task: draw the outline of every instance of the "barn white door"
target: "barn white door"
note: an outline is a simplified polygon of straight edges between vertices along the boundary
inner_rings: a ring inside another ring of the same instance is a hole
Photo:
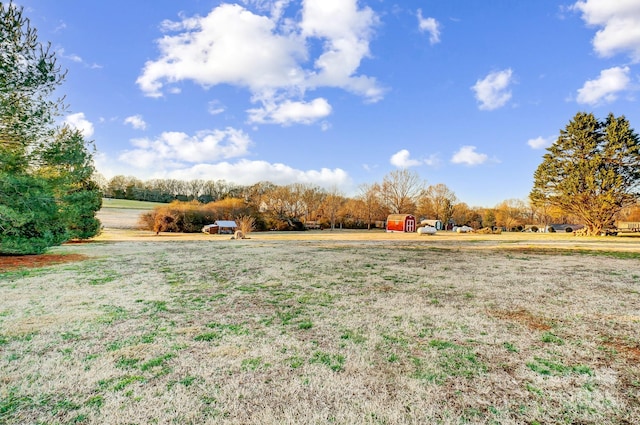
[[[406,232],[415,232],[416,228],[416,222],[413,220],[407,220],[406,223]]]

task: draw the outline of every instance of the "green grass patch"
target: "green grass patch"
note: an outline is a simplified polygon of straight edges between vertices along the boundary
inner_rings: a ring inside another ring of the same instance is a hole
[[[129,369],[137,367],[140,361],[140,360],[136,358],[132,358],[120,357],[120,358],[116,360],[115,366],[118,368],[123,369]]]
[[[33,401],[31,397],[19,393],[18,389],[14,387],[11,387],[2,391],[2,397],[0,397],[0,418],[9,418],[17,411],[24,410],[33,405]]]
[[[368,340],[362,335],[354,331],[350,330],[346,330],[341,333],[340,338],[343,340],[347,340],[352,342],[355,344],[362,344]]]
[[[41,268],[26,268],[24,269],[20,269],[8,271],[0,272],[0,280],[14,281],[19,279],[36,276],[42,274],[45,270]]]
[[[101,395],[95,395],[90,397],[84,402],[85,406],[92,408],[100,409],[104,403],[104,397]]]
[[[314,364],[321,364],[326,366],[335,372],[339,372],[343,370],[345,361],[345,356],[338,354],[332,354],[320,351],[316,351],[309,360],[309,363]]]
[[[249,335],[249,330],[242,325],[238,324],[224,324],[215,322],[211,322],[205,326],[211,329],[214,329],[225,335]]]
[[[155,374],[155,376],[159,376],[169,374],[170,370],[166,363],[177,355],[174,353],[168,353],[149,360],[145,362],[140,365],[140,371],[153,371]]]
[[[136,375],[131,376],[127,376],[122,378],[115,381],[112,387],[112,391],[122,391],[128,386],[134,383],[139,382],[146,382],[146,379],[142,376]]]
[[[541,337],[541,341],[547,343],[552,343],[558,345],[563,345],[565,341],[551,332],[544,332]]]
[[[561,362],[535,357],[534,361],[526,363],[527,367],[531,370],[541,375],[548,376],[562,376],[572,374],[572,373],[593,376],[594,374],[593,370],[589,367],[585,365],[580,365],[568,366],[561,363]]]
[[[509,342],[505,342],[504,341],[503,346],[507,351],[514,353],[518,353],[519,351],[514,344],[513,344]]]
[[[438,384],[442,384],[450,377],[458,377],[471,378],[487,372],[487,366],[479,360],[476,354],[471,348],[447,341],[439,340],[430,340],[429,347],[436,350],[439,359],[434,363],[428,362],[424,359],[416,357],[412,358],[414,365],[414,372],[412,376],[417,379],[426,380]]]
[[[271,365],[263,362],[265,361],[260,357],[253,358],[243,359],[241,365],[241,371],[254,371],[260,369],[267,369]]]
[[[128,317],[128,313],[126,309],[122,307],[113,305],[104,305],[100,307],[104,314],[97,319],[98,323],[105,324],[111,324],[117,321],[126,319]]]
[[[226,324],[215,322],[211,322],[206,325],[207,328],[215,330],[209,332],[205,332],[198,335],[193,339],[196,341],[202,341],[209,342],[219,340],[226,336],[240,336],[249,334],[249,330],[244,326],[240,324]]]
[[[286,363],[288,364],[291,369],[296,369],[304,365],[304,360],[302,357],[298,356],[293,356],[286,359]]]
[[[277,317],[280,321],[282,325],[289,325],[293,320],[297,318],[302,314],[303,310],[299,308],[292,308],[285,311],[277,311],[276,314]]]
[[[156,301],[146,301],[145,303],[147,304],[149,311],[156,313],[159,312],[168,312],[167,302],[158,300]]]
[[[194,341],[209,342],[218,340],[222,338],[222,334],[218,332],[205,332],[194,337]]]
[[[312,328],[313,327],[313,323],[311,321],[307,320],[306,320],[304,321],[303,321],[298,324],[298,328],[302,330],[307,330]]]

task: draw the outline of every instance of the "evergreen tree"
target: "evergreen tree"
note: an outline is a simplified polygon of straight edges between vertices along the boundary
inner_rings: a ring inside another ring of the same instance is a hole
[[[95,172],[92,155],[87,148],[86,143],[80,131],[63,126],[53,140],[37,152],[40,164],[37,173],[44,178],[52,189],[60,210],[60,219],[69,232],[69,237],[75,239],[87,239],[98,234],[100,229],[100,222],[94,215],[100,208],[102,204],[102,192],[92,180],[92,176]]]
[[[23,14],[23,9],[12,4],[0,2],[0,254],[36,254],[44,252],[48,247],[60,244],[72,237],[89,237],[96,234],[100,224],[95,218],[95,212],[100,206],[99,192],[90,179],[93,169],[90,155],[80,134],[64,128],[56,134],[55,119],[65,109],[62,100],[53,98],[54,91],[64,80],[65,74],[56,63],[55,53],[38,41],[36,32]]]
[[[38,254],[42,253],[51,246],[59,245],[68,239],[68,234],[64,225],[60,220],[58,206],[50,188],[43,179],[24,174],[20,175],[0,172],[0,254],[18,255],[27,254]]]
[[[54,119],[64,108],[62,100],[52,98],[53,91],[64,81],[65,75],[57,64],[54,53],[50,51],[50,46],[44,46],[38,41],[36,29],[31,28],[29,20],[23,16],[23,8],[15,6],[12,2],[6,3],[0,2],[0,171],[23,172],[31,165],[29,155],[42,141],[51,136]]]
[[[622,209],[638,199],[640,183],[640,140],[624,116],[617,118],[610,114],[605,121],[599,121],[591,113],[578,113],[560,134],[559,138],[548,150],[534,174],[534,187],[529,195],[534,205],[549,205],[557,207],[564,213],[576,216],[583,221],[589,234],[597,235],[613,223],[616,214]]]

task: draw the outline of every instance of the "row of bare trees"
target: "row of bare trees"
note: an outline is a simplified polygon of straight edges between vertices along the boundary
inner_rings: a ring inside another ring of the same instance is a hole
[[[239,186],[222,180],[214,181],[193,180],[189,181],[155,179],[145,182],[131,177],[117,176],[108,181],[100,182],[106,196],[159,202],[182,201],[197,201],[203,204],[214,203],[206,220],[237,218],[230,211],[236,211],[238,205],[242,205],[242,214],[250,214],[255,218],[257,230],[274,229],[303,229],[305,224],[313,223],[324,228],[370,228],[381,225],[390,213],[402,213],[413,214],[419,219],[440,220],[445,226],[468,225],[475,228],[490,227],[500,227],[509,230],[522,230],[528,225],[544,225],[550,223],[566,223],[575,222],[575,218],[564,215],[557,209],[547,206],[533,207],[531,203],[516,199],[506,200],[492,208],[471,207],[458,199],[453,191],[444,184],[429,185],[413,171],[404,169],[390,172],[379,182],[361,185],[356,196],[348,197],[336,187],[328,190],[312,184],[276,185],[270,182],[261,182],[248,186]],[[625,216],[632,219],[640,213],[640,207],[624,210]]]
[[[170,202],[174,200],[188,201],[195,200],[206,203],[231,197],[240,197],[242,187],[223,180],[208,180],[196,179],[187,181],[175,179],[155,179],[144,181],[131,176],[118,175],[108,180],[98,174],[95,179],[103,191],[105,197],[111,198],[158,202]]]

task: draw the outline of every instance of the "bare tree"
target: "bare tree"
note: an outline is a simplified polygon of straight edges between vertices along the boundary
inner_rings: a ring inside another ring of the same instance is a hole
[[[242,196],[246,201],[248,203],[254,207],[258,211],[263,212],[267,209],[266,199],[268,198],[268,194],[277,187],[272,183],[267,181],[263,181],[254,184],[250,186],[244,188]]]
[[[338,217],[338,213],[345,199],[341,192],[335,186],[329,191],[328,191],[324,199],[323,206],[324,213],[325,217],[329,218],[331,225],[331,230],[335,229],[335,224]]]
[[[304,204],[305,208],[305,221],[312,220],[317,220],[322,204],[326,195],[326,191],[318,186],[312,185],[307,185],[304,189],[302,196],[302,200]]]
[[[381,190],[382,199],[391,212],[400,214],[407,213],[413,213],[416,208],[416,204],[419,196],[424,190],[426,183],[417,173],[406,169],[391,171],[383,179]]]
[[[363,203],[365,219],[367,223],[367,229],[371,229],[371,223],[377,219],[383,219],[388,215],[388,211],[385,207],[382,200],[381,186],[377,183],[372,184],[363,184],[359,186],[360,194],[358,197]]]
[[[421,195],[418,207],[419,213],[425,217],[439,220],[446,226],[453,215],[454,207],[458,200],[454,192],[445,185],[441,183],[429,186]]]
[[[200,195],[204,194],[204,190],[206,183],[203,179],[194,179],[186,182],[186,186],[188,190],[187,195],[194,199],[198,199]]]
[[[524,201],[516,199],[511,199],[502,202],[497,206],[495,211],[496,217],[496,224],[499,226],[505,226],[508,230],[522,226],[525,222],[524,218],[526,213],[527,207],[526,203]]]

